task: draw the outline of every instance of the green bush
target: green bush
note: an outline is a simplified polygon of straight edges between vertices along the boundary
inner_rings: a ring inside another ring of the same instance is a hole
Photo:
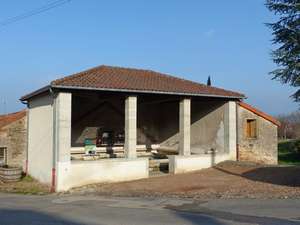
[[[300,154],[300,140],[298,140],[294,142],[294,146],[293,151]]]

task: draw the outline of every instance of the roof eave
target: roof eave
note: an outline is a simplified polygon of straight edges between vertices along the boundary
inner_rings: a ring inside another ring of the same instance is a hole
[[[86,87],[72,86],[52,85],[51,84],[51,88],[63,89],[82,90],[104,91],[124,92],[135,93],[140,93],[159,94],[175,95],[190,96],[209,97],[221,98],[238,99],[244,99],[247,97],[245,96],[232,96],[222,95],[206,94],[202,94],[179,92],[172,92],[156,91],[131,89],[125,89],[105,88],[100,88]]]
[[[19,99],[21,102],[25,102],[29,99],[37,95],[41,94],[50,90],[51,89],[51,85],[46,85],[48,86],[45,86],[35,91],[23,96]]]
[[[248,104],[243,102],[239,102],[238,104],[245,109],[246,109],[270,122],[279,127],[281,126],[281,125],[280,121],[279,121],[273,117],[255,108]]]

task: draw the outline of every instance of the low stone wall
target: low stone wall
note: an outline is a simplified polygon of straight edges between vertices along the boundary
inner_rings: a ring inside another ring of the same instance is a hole
[[[277,153],[268,152],[264,152],[263,148],[260,154],[259,150],[261,149],[257,149],[254,145],[248,144],[250,145],[241,145],[239,148],[239,161],[246,161],[253,162],[261,164],[273,165],[278,163],[277,154],[276,156]]]
[[[200,155],[183,156],[177,155],[169,156],[169,172],[175,174],[188,172],[209,168],[220,162],[231,159],[229,154],[202,154]]]
[[[95,183],[116,182],[133,180],[145,178],[148,178],[149,174],[149,159],[109,159],[93,161],[73,161],[67,164],[58,164],[57,173],[57,181],[56,191],[66,191],[72,188]]]

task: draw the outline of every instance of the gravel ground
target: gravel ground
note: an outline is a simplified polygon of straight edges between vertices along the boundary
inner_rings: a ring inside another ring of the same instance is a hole
[[[135,181],[110,184],[95,184],[73,189],[70,191],[71,193],[86,194],[93,193],[93,194],[117,196],[156,197],[162,196],[169,197],[189,198],[200,199],[233,198],[258,198],[262,199],[277,198],[300,198],[300,167],[263,166],[248,163],[232,162],[224,162],[212,168],[206,169],[196,172],[176,175],[172,175],[157,177]]]

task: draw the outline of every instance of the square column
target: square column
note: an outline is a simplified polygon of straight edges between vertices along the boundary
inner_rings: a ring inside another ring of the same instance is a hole
[[[190,141],[191,137],[190,137],[191,117],[191,100],[186,98],[187,99],[183,99],[180,101],[179,118],[180,122],[179,127],[179,155],[183,155],[184,156],[189,155],[191,154],[190,145]]]
[[[137,156],[136,150],[137,136],[137,97],[135,96],[128,96],[125,101],[125,143],[124,147],[125,151],[125,157],[128,158],[136,158]]]
[[[237,124],[236,111],[236,102],[234,101],[230,101],[225,104],[224,120],[224,135],[225,141],[224,139],[225,147],[224,145],[225,152],[229,154],[231,160],[236,160],[237,152],[237,141],[236,143],[237,135],[237,127],[236,122]]]
[[[71,110],[72,94],[70,93],[58,93],[58,94],[55,100],[55,125],[56,149],[56,153],[57,153],[56,157],[58,162],[65,162],[70,161],[70,159],[71,153],[70,155],[71,147]]]

